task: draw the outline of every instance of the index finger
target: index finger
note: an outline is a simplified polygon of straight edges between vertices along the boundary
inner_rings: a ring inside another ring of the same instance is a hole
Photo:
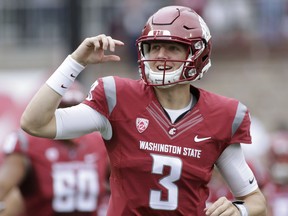
[[[125,44],[122,42],[122,41],[114,39],[110,37],[107,37],[108,41],[109,41],[110,51],[114,52],[115,50],[115,45],[121,46]]]

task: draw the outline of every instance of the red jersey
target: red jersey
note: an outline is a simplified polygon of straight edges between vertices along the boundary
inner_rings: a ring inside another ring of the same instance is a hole
[[[103,141],[99,133],[94,133],[69,141],[64,141],[40,138],[31,136],[21,131],[15,136],[16,140],[10,144],[15,144],[11,153],[18,153],[23,154],[29,159],[29,166],[26,177],[19,187],[22,193],[25,204],[27,216],[59,216],[63,215],[68,216],[97,216],[97,211],[107,195],[106,189],[106,185],[108,161],[107,155]]]
[[[166,215],[204,216],[205,203],[209,194],[207,185],[210,180],[214,164],[225,148],[231,143],[251,143],[250,130],[250,120],[247,108],[236,100],[217,95],[191,86],[191,92],[198,100],[194,107],[175,123],[171,123],[157,99],[154,92],[153,87],[147,86],[140,80],[133,80],[111,76],[100,79],[94,83],[88,96],[84,103],[96,110],[108,118],[112,126],[113,134],[111,140],[105,141],[111,164],[111,174],[110,179],[111,195],[108,210],[108,216]]]

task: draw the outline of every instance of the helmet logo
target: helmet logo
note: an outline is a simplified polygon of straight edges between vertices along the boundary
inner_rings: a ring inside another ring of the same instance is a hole
[[[139,133],[143,133],[147,128],[149,123],[149,120],[147,119],[141,118],[137,118],[136,121],[136,127]]]
[[[171,35],[170,31],[166,30],[151,30],[150,32],[149,30],[148,36],[170,36]]]

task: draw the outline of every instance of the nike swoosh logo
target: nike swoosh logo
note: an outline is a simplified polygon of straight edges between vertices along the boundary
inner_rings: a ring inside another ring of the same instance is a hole
[[[65,88],[66,90],[67,86],[66,88],[62,83],[61,88]]]
[[[249,183],[252,184],[253,183],[255,178],[254,177],[250,180],[249,178]]]
[[[73,78],[77,77],[72,73],[69,75]]]
[[[211,137],[208,137],[198,138],[198,136],[197,134],[194,138],[195,143],[196,142],[200,142],[211,139]]]

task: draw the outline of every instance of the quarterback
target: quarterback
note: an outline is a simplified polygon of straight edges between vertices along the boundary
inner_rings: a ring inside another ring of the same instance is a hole
[[[111,165],[111,174],[110,179],[111,195],[107,215],[112,216],[180,215],[187,216],[221,215],[223,216],[266,215],[265,198],[259,189],[253,173],[245,161],[241,148],[239,143],[251,143],[250,130],[250,116],[247,107],[235,99],[224,97],[194,86],[192,82],[201,79],[211,65],[211,36],[208,28],[203,19],[190,8],[179,6],[167,6],[159,10],[150,17],[137,40],[139,70],[141,79],[135,80],[113,76],[101,77],[93,83],[88,96],[81,104],[67,109],[56,109],[61,98],[80,72],[89,64],[120,61],[120,57],[114,54],[106,54],[107,49],[114,53],[116,46],[124,46],[123,42],[103,34],[85,39],[73,53],[69,55],[36,94],[27,107],[22,116],[21,123],[23,129],[33,135],[58,139],[71,138],[95,131],[100,131],[105,142]],[[208,186],[214,166],[218,168],[230,187],[235,199],[231,200],[221,197],[210,205],[205,205],[210,192]]]

